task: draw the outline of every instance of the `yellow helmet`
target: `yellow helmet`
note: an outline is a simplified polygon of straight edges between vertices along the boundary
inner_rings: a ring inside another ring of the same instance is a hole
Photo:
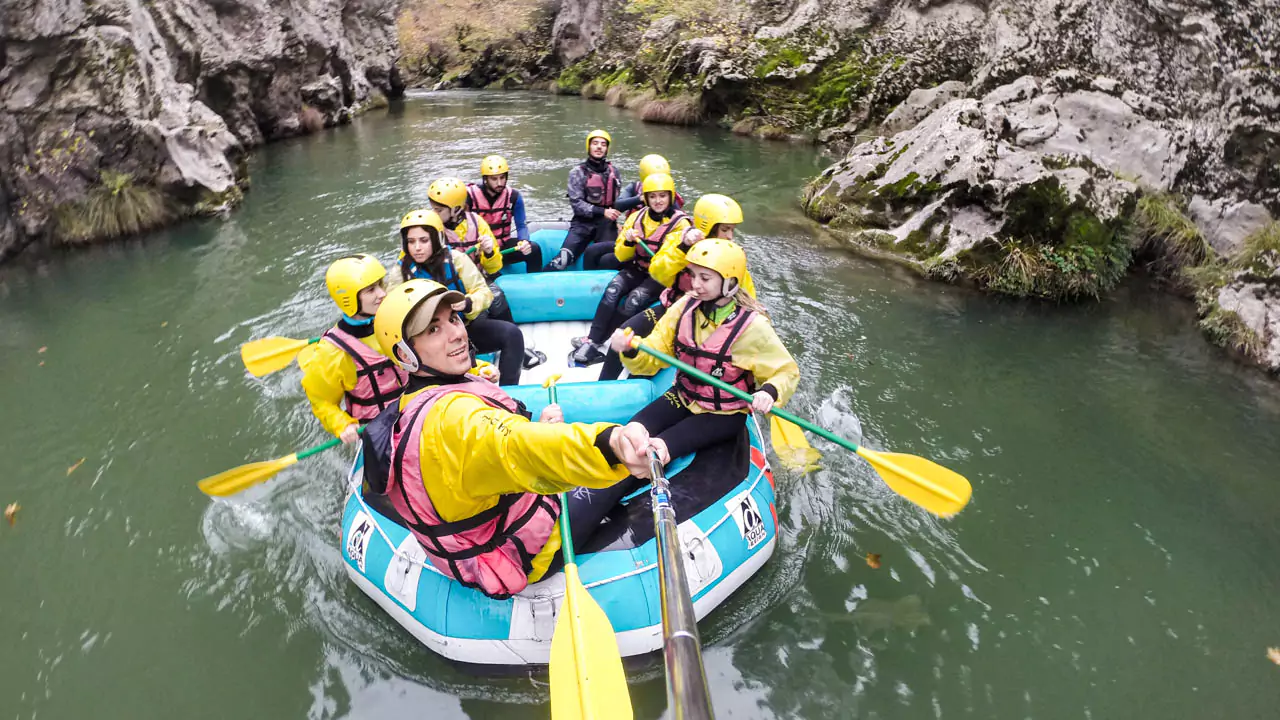
[[[609,133],[602,129],[596,129],[587,134],[586,141],[586,148],[589,155],[591,142],[595,138],[603,138],[611,147],[612,143],[612,139]]]
[[[465,183],[461,179],[449,177],[437,179],[431,183],[428,189],[428,195],[429,199],[451,209],[463,207],[467,201],[468,195]]]
[[[374,318],[374,332],[383,354],[393,359],[408,372],[417,371],[423,365],[408,340],[425,330],[440,303],[452,304],[463,301],[466,297],[461,293],[450,290],[436,281],[424,279],[412,279],[392,289],[384,299]],[[394,351],[400,348],[400,355]]]
[[[649,154],[640,159],[639,166],[639,175],[642,182],[646,178],[650,175],[656,173],[661,173],[670,174],[671,170],[668,162],[663,156],[655,154]]]
[[[744,250],[732,241],[714,238],[700,241],[689,249],[686,256],[689,264],[706,267],[720,274],[724,280],[722,291],[724,297],[732,296],[738,289],[746,273],[746,255]]]
[[[359,254],[341,258],[332,263],[325,274],[326,284],[330,295],[337,306],[346,316],[354,316],[360,312],[358,295],[363,290],[383,280],[386,274],[385,269],[378,260],[368,254]]]
[[[509,167],[507,162],[502,156],[496,155],[491,155],[484,158],[481,163],[481,176],[500,175],[509,173]]]
[[[429,209],[418,209],[408,213],[402,217],[400,228],[402,233],[412,227],[419,226],[433,228],[439,233],[443,232],[444,226],[442,221],[437,213]]]
[[[646,194],[652,192],[667,191],[673,193],[675,192],[675,186],[673,178],[668,174],[664,172],[656,172],[644,178],[642,185],[642,194]]]
[[[730,197],[719,194],[709,194],[701,197],[695,205],[693,213],[693,220],[695,227],[705,235],[709,236],[713,227],[718,224],[739,224],[743,222],[743,215],[740,206]]]

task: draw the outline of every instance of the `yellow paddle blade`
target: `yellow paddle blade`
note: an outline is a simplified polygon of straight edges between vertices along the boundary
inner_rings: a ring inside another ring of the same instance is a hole
[[[908,500],[939,516],[946,517],[959,512],[969,501],[972,491],[969,481],[957,473],[924,458],[903,453],[879,452],[860,447],[856,452],[869,462],[891,489]]]
[[[566,591],[553,637],[549,670],[552,718],[556,720],[616,719],[629,720],[634,716],[614,631],[606,615],[582,584],[575,564],[565,565]]]
[[[818,463],[821,459],[821,453],[812,447],[799,426],[771,414],[770,419],[770,440],[775,454],[784,466],[791,469],[801,470],[806,473],[818,469]]]
[[[202,480],[197,484],[200,490],[210,496],[221,497],[233,495],[259,483],[266,481],[282,470],[298,462],[298,455],[295,453],[275,460],[257,462],[239,466]]]
[[[312,341],[278,337],[269,337],[249,342],[241,346],[241,356],[247,370],[256,377],[261,377],[287,367],[302,349]]]

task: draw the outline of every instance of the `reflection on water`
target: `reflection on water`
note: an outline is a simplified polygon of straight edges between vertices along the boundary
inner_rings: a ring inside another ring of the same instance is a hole
[[[0,500],[24,505],[17,524],[0,528],[0,608],[12,639],[0,653],[0,705],[17,717],[419,717],[546,717],[546,677],[476,678],[426,652],[346,579],[336,539],[347,455],[318,456],[229,502],[210,503],[194,489],[196,479],[247,460],[274,457],[323,440],[290,369],[257,381],[240,368],[239,344],[264,335],[313,336],[333,318],[322,275],[334,258],[356,250],[390,260],[397,249],[397,217],[424,202],[428,182],[445,173],[472,178],[484,154],[504,154],[534,219],[565,218],[564,181],[591,127],[611,129],[616,163],[633,179],[639,157],[656,150],[671,159],[682,195],[727,192],[742,201],[751,264],[779,332],[801,362],[805,379],[791,409],[870,447],[922,454],[966,474],[975,485],[974,501],[959,517],[940,522],[891,493],[868,466],[819,439],[823,469],[805,477],[779,471],[780,542],[773,561],[701,626],[715,702],[722,717],[1273,717],[1277,675],[1262,653],[1277,644],[1280,485],[1280,393],[1269,381],[1224,361],[1195,334],[1187,307],[1134,285],[1093,306],[1017,304],[921,281],[905,271],[852,258],[799,214],[797,189],[824,164],[811,148],[754,142],[720,132],[651,126],[601,103],[530,94],[448,93],[412,98],[402,107],[320,136],[263,148],[253,162],[254,190],[230,219],[196,222],[140,241],[0,270],[0,405],[12,411]],[[666,703],[661,672],[652,665],[631,675],[638,717],[658,717]]]

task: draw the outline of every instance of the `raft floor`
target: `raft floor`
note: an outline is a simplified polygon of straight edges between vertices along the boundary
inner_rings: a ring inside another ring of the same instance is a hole
[[[588,321],[555,321],[523,324],[519,325],[525,337],[526,346],[546,354],[548,360],[539,366],[522,372],[520,381],[521,385],[540,385],[546,378],[556,374],[562,375],[560,382],[591,382],[599,379],[602,363],[588,368],[571,368],[568,364],[568,357],[572,350],[571,338],[586,336],[590,325]]]

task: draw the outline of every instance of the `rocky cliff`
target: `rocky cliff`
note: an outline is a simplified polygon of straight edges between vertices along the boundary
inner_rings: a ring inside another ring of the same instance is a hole
[[[971,283],[995,292],[1058,299],[1098,297],[1136,267],[1148,269],[1179,292],[1196,296],[1209,337],[1253,361],[1280,372],[1280,213],[1280,2],[1272,0],[741,0],[735,2],[643,0],[620,4],[591,0],[563,0],[553,45],[562,65],[558,87],[638,109],[646,120],[681,123],[719,121],[739,132],[771,137],[804,137],[848,146],[847,155],[812,182],[803,195],[807,212],[869,252],[894,255],[937,279]]]
[[[179,217],[235,204],[246,181],[242,161],[248,149],[263,142],[345,122],[350,115],[402,91],[396,69],[395,0],[6,0],[0,7],[0,260],[32,244],[73,243],[126,234]]]

